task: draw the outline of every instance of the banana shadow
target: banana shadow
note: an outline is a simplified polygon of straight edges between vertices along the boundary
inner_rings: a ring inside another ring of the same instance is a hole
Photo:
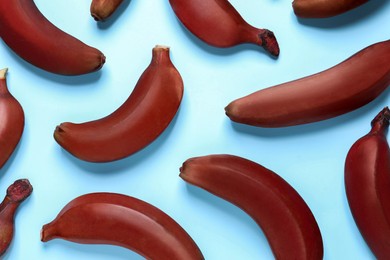
[[[132,0],[124,0],[120,5],[116,11],[105,21],[104,22],[96,21],[97,26],[99,29],[104,30],[109,29],[119,18],[125,11],[128,7],[131,1]]]
[[[50,81],[63,84],[69,86],[78,86],[92,83],[97,81],[101,77],[104,66],[101,70],[87,74],[75,76],[66,76],[52,73],[39,68],[31,64],[20,57],[10,48],[2,41],[1,41],[4,48],[8,49],[11,57],[17,62],[25,69],[33,73],[42,78],[44,78]]]
[[[186,37],[199,48],[208,53],[219,56],[228,56],[236,54],[240,52],[247,51],[251,51],[260,53],[273,59],[277,61],[278,57],[273,56],[266,51],[260,46],[253,44],[246,43],[231,47],[227,48],[221,48],[212,46],[204,42],[188,30],[181,22],[176,16],[170,7],[169,13],[175,17],[176,23]],[[166,5],[169,6],[171,5]]]
[[[367,256],[372,256],[372,259],[375,259],[373,254],[361,234],[359,230],[351,213],[351,212],[346,195],[345,190],[343,190],[343,191],[340,195],[339,193],[340,198],[343,198],[343,203],[342,210],[343,216],[347,219],[343,222],[347,225],[349,235],[354,238],[355,242],[359,244],[359,246],[360,250],[365,251],[364,255]],[[344,181],[343,179],[343,184],[341,185],[344,185]],[[333,233],[332,231],[332,235],[336,235]]]
[[[269,256],[273,256],[271,249],[270,249],[268,241],[264,234],[262,230],[252,218],[240,208],[227,201],[208,192],[203,189],[187,183],[185,183],[186,190],[197,199],[202,201],[205,203],[209,204],[213,207],[220,211],[228,214],[242,223],[247,226],[249,230],[256,230],[256,236],[258,240],[264,247],[262,246],[261,250],[264,255],[268,252],[263,251],[268,249]]]
[[[327,29],[328,28],[333,28],[338,27],[347,26],[351,24],[363,21],[366,18],[373,15],[380,9],[384,7],[385,5],[390,3],[388,0],[377,0],[375,1],[370,1],[350,11],[340,15],[332,17],[326,18],[301,18],[297,17],[298,22],[303,25],[310,26]],[[295,16],[295,15],[292,11],[292,15]]]
[[[26,134],[24,134],[25,130],[24,130],[20,140],[10,157],[9,157],[7,161],[0,170],[0,178],[2,178],[6,173],[12,164],[15,159],[15,158],[18,154],[18,152],[20,149],[21,144],[24,138],[23,136]]]
[[[56,239],[43,243],[43,250],[50,250],[47,248],[53,248],[57,247],[68,252],[78,252],[84,255],[88,254],[91,257],[88,259],[93,259],[93,256],[97,256],[102,259],[102,257],[107,258],[121,260],[138,260],[145,259],[136,253],[128,249],[121,247],[112,245],[92,244],[81,244],[75,243],[60,239]],[[134,234],[129,234],[130,236]]]
[[[325,131],[352,121],[371,113],[374,111],[380,112],[379,111],[384,108],[380,105],[386,103],[386,99],[389,97],[390,91],[390,87],[387,90],[374,100],[362,107],[358,109],[340,116],[333,118],[313,123],[301,125],[287,127],[275,128],[265,128],[236,123],[230,120],[232,126],[235,131],[250,135],[257,136],[275,138],[285,137],[292,136],[299,136],[306,135],[310,133]],[[371,122],[367,122],[368,127]]]
[[[75,157],[64,149],[58,145],[58,149],[61,149],[64,156],[75,165],[80,168],[89,172],[96,173],[119,173],[130,168],[134,167],[138,165],[149,158],[153,156],[153,154],[158,152],[159,148],[164,145],[165,142],[169,137],[175,126],[181,110],[181,105],[175,116],[169,125],[158,138],[153,141],[153,142],[134,154],[126,158],[111,162],[101,163],[86,162]]]

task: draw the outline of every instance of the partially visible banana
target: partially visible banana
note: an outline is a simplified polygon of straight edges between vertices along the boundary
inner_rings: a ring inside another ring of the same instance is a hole
[[[6,195],[0,205],[0,257],[6,252],[10,245],[13,239],[15,226],[15,215],[17,210],[20,205],[25,199],[31,195],[33,188],[30,183],[27,179],[19,179],[9,186],[7,190]]]
[[[167,214],[150,204],[136,198],[120,194],[112,193],[91,193],[78,197],[67,204],[53,221],[43,226],[41,233],[41,240],[44,242],[57,238],[59,238],[78,243],[87,244],[107,244],[119,246],[132,250],[143,256],[147,259],[170,260],[200,260],[204,258],[198,247],[185,230]]]
[[[123,1],[124,0],[92,0],[90,8],[91,16],[97,21],[104,21],[110,17],[117,9]]]
[[[66,150],[78,158],[86,161],[97,162],[107,162],[117,160],[128,156],[140,150],[152,142],[165,130],[172,120],[177,112],[181,102],[184,90],[182,78],[170,60],[169,51],[169,47],[163,46],[156,46],[153,50],[152,61],[148,67],[141,76],[129,98],[115,111],[111,114],[103,118],[93,121],[78,124],[66,122],[61,124],[55,129],[54,136],[55,140]]]
[[[354,219],[363,237],[377,259],[389,259],[390,255],[390,155],[390,151],[386,136],[389,126],[390,114],[390,110],[386,107],[373,119],[370,132],[355,142],[350,149],[346,158],[345,167],[345,185],[348,202]]]
[[[0,168],[2,168],[14,151],[21,138],[24,128],[25,119],[24,116],[24,112],[20,104],[12,95],[9,91],[7,87],[6,76],[8,69],[6,68],[0,70],[0,134]]]
[[[188,159],[180,169],[180,177],[189,183],[204,189],[230,202],[239,207],[251,216],[262,229],[270,245],[276,259],[320,260],[323,256],[323,246],[321,233],[313,214],[301,196],[284,180],[273,172],[256,163],[243,158],[231,155],[210,155]]]
[[[28,62],[42,69],[53,73],[67,75],[77,75],[89,73],[100,69],[103,65],[105,61],[105,56],[98,50],[87,45],[53,25],[38,9],[33,0],[0,0],[0,37],[15,53]]]
[[[307,18],[326,18],[331,17],[342,14],[360,6],[369,0],[345,0],[341,1],[337,0],[294,0],[292,4],[294,12],[298,17]]]

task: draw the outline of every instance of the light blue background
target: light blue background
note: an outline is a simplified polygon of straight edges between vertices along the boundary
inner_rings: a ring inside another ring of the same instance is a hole
[[[255,0],[246,1],[234,0],[230,1],[246,20],[253,25],[273,30],[280,44],[281,52],[279,59],[272,59],[258,47],[247,45],[229,49],[219,49],[208,46],[193,36],[179,23],[167,0],[127,1],[113,20],[99,25],[89,15],[90,1],[69,0],[63,1],[35,0],[36,4],[45,16],[60,28],[87,43],[100,49],[108,59],[101,72],[77,77],[67,77],[50,74],[28,64],[15,55],[4,43],[0,43],[0,67],[9,67],[8,81],[9,89],[23,106],[26,118],[25,130],[20,143],[12,157],[0,173],[0,193],[4,192],[15,179],[28,177],[34,187],[33,195],[20,207],[16,217],[16,231],[12,245],[4,258],[9,260],[20,259],[142,259],[127,249],[103,245],[82,245],[59,240],[42,243],[39,238],[42,225],[52,220],[68,201],[82,194],[98,191],[107,191],[127,194],[144,200],[160,208],[180,223],[199,245],[206,259],[274,259],[264,236],[252,219],[236,207],[200,189],[188,185],[178,177],[179,167],[187,158],[216,153],[228,153],[248,158],[278,173],[298,191],[313,211],[322,232],[326,259],[374,259],[356,227],[349,210],[344,192],[343,167],[346,154],[351,145],[369,130],[371,120],[390,100],[388,90],[373,102],[358,110],[334,119],[308,125],[278,129],[263,129],[231,123],[224,113],[224,108],[230,101],[263,88],[322,71],[342,61],[363,48],[376,42],[390,39],[390,1],[374,0],[358,9],[338,17],[320,20],[299,20],[292,12],[291,1]],[[102,117],[112,112],[127,99],[139,77],[150,62],[152,47],[157,44],[170,45],[173,62],[182,75],[185,86],[185,94],[178,114],[167,130],[147,148],[124,160],[103,164],[86,163],[71,156],[56,143],[52,136],[55,126],[63,121],[82,122]]]

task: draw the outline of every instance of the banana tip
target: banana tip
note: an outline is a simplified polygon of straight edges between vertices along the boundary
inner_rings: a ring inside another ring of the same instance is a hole
[[[60,133],[65,131],[62,126],[62,124],[58,125],[57,125],[55,129],[55,132],[59,132]]]
[[[51,240],[51,228],[50,223],[48,224],[46,224],[42,226],[40,233],[40,239],[42,242],[46,242],[50,240]]]
[[[155,48],[160,49],[168,49],[169,51],[170,47],[171,46],[165,45],[155,45],[154,49]]]
[[[231,103],[225,107],[225,112],[226,116],[230,118],[232,121],[234,117],[234,109],[232,107],[232,103]]]
[[[183,174],[184,166],[184,165],[180,167],[179,170],[179,177],[182,178],[183,178],[184,172]]]
[[[102,52],[100,55],[100,60],[99,64],[96,69],[96,70],[100,70],[102,68],[106,61],[106,58],[104,54]]]
[[[193,183],[194,170],[193,172],[193,170],[196,162],[194,162],[194,159],[197,157],[193,157],[186,160],[179,169],[180,173],[179,172],[179,177],[185,181],[189,183]]]
[[[40,231],[40,240],[43,242],[45,242],[44,233],[43,227]]]
[[[5,79],[6,75],[8,71],[8,68],[4,68],[0,70],[0,79]]]
[[[105,19],[98,14],[94,12],[92,12],[91,15],[95,21],[98,21],[96,22],[102,21],[102,23]]]
[[[189,170],[187,170],[188,168],[187,163],[188,165],[188,160],[189,160],[191,159],[187,159],[182,165],[179,169],[179,177],[184,180],[187,181],[188,176],[187,171]]]
[[[229,118],[229,113],[230,109],[229,111],[229,105],[224,108],[225,112],[225,113]]]
[[[53,134],[54,139],[60,144],[62,139],[62,136],[65,132],[65,130],[63,126],[63,122],[62,124],[56,126],[56,127]]]

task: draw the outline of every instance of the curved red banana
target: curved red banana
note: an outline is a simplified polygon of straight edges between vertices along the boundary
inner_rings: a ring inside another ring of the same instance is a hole
[[[52,23],[46,19],[38,9],[33,0],[2,0],[0,3],[0,37],[15,53],[28,62],[44,70],[54,73],[66,75],[78,75],[92,72],[100,69],[103,65],[105,61],[105,56],[98,50],[87,45],[56,27]]]
[[[371,45],[341,63],[329,69],[313,75],[258,91],[230,103],[225,109],[227,116],[235,122],[262,127],[282,127],[310,123],[335,117],[354,110],[369,103],[382,93],[390,84],[390,40]]]
[[[24,116],[24,112],[20,104],[12,95],[7,88],[6,75],[8,69],[2,69],[0,72],[0,125],[1,123],[0,132],[0,168],[2,168],[14,151],[21,138],[24,128],[24,124],[25,120]]]
[[[371,131],[354,143],[348,153],[345,164],[345,185],[348,202],[354,219],[363,237],[377,259],[388,259],[390,255],[390,243],[389,245],[390,232],[390,152],[388,143],[386,139],[386,134],[389,126],[390,114],[390,110],[386,107],[373,119]]]
[[[345,0],[341,1],[337,0],[294,0],[292,4],[294,12],[297,16],[304,18],[323,18],[332,17],[344,13],[353,9],[369,1],[367,0]]]
[[[170,3],[176,15],[186,28],[199,38],[210,45],[224,48],[233,46],[244,43],[251,43],[261,46],[272,55],[279,56],[279,46],[273,32],[266,29],[262,29],[256,28],[248,24],[231,4],[226,0],[193,0],[189,1],[183,0],[169,0]]]
[[[78,197],[67,204],[53,221],[43,226],[40,239],[44,242],[57,238],[59,238],[78,243],[87,244],[107,244],[121,246],[136,252],[148,259],[171,260],[199,260],[204,259],[201,252],[193,240],[181,226],[165,213],[157,208],[143,201],[126,195],[111,193],[92,193]]]
[[[117,9],[123,1],[124,0],[92,0],[90,8],[90,11],[93,18],[97,21],[104,21],[110,17]]]
[[[267,238],[276,259],[293,259],[308,260],[323,259],[323,247],[321,234],[315,218],[307,205],[299,194],[289,184],[276,174],[260,165],[246,159],[230,155],[210,155],[188,159],[180,169],[180,177],[189,183],[197,186],[236,205],[250,215],[262,229]]]
[[[8,187],[6,196],[0,205],[0,257],[4,254],[8,248],[13,238],[14,230],[14,220],[16,211],[20,204],[31,194],[33,189],[31,185],[27,179],[21,179],[16,181]]]
[[[83,160],[94,162],[108,162],[124,158],[140,150],[155,140],[167,127],[174,117],[180,105],[183,94],[183,82],[181,76],[172,63],[169,56],[169,48],[164,46],[156,46],[153,50],[153,55],[151,63],[141,76],[129,98],[115,111],[111,114],[103,118],[93,121],[78,124],[66,122],[58,125],[54,133],[54,138],[62,147],[75,156]]]

